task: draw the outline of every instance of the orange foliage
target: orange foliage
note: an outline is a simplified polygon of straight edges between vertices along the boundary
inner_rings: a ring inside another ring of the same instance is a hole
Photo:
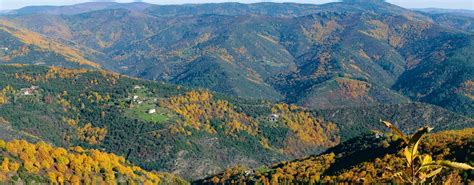
[[[389,29],[388,25],[378,20],[370,20],[366,22],[369,25],[373,27],[374,28],[367,31],[369,32],[361,32],[363,33],[380,40],[384,40],[388,39],[389,33]]]
[[[4,20],[0,20],[0,29],[5,31],[13,35],[19,39],[24,43],[29,45],[33,45],[43,50],[48,51],[54,52],[65,57],[66,60],[77,63],[83,65],[88,65],[96,68],[100,68],[100,65],[84,58],[84,54],[78,50],[67,46],[58,42],[53,41],[45,38],[39,34],[22,28],[17,27],[11,23]]]
[[[77,136],[79,140],[84,141],[90,144],[96,144],[104,140],[107,133],[107,129],[106,128],[94,127],[89,123],[82,127],[77,128],[76,133]]]
[[[371,87],[372,86],[368,83],[356,80],[349,79],[343,78],[337,78],[336,81],[339,85],[338,93],[343,96],[345,97],[354,98],[363,97],[367,96],[369,91]]]
[[[404,184],[397,179],[395,174],[401,170],[410,170],[406,168],[406,160],[401,149],[399,152],[388,152],[382,157],[370,159],[353,166],[348,166],[341,169],[333,165],[337,162],[342,162],[359,156],[345,156],[347,151],[340,153],[331,153],[275,164],[269,167],[262,167],[255,170],[245,170],[235,167],[227,169],[224,173],[211,177],[203,181],[204,183],[241,184],[325,184]],[[441,132],[427,135],[419,145],[424,151],[431,154],[435,160],[444,159],[454,154],[449,152],[451,148],[460,148],[464,150],[454,152],[455,156],[462,154],[466,156],[468,161],[472,161],[468,157],[473,155],[468,148],[471,147],[474,133],[474,128],[467,129]],[[427,182],[425,183],[444,184],[462,184],[462,179],[457,170],[442,172],[434,182]],[[378,143],[368,143],[379,145],[389,141],[395,147],[399,137],[394,134],[387,134],[385,139]],[[472,183],[470,179],[464,179],[466,184]],[[332,169],[337,171],[328,171],[328,169]]]
[[[327,67],[326,65],[330,62],[331,58],[331,57],[330,53],[326,52],[323,52],[317,56],[317,59],[319,62],[318,66],[314,74],[316,76],[322,76],[327,74],[326,67]]]
[[[222,100],[214,100],[211,93],[204,91],[188,91],[185,95],[172,97],[165,101],[160,102],[162,105],[174,111],[184,118],[185,126],[189,126],[199,130],[204,129],[209,133],[216,133],[215,129],[210,124],[211,120],[215,118],[222,120],[227,123],[224,125],[220,125],[226,127],[229,134],[232,133],[242,131],[246,131],[252,134],[256,134],[254,129],[258,127],[256,121],[244,114],[235,111],[229,102]]]
[[[331,123],[324,123],[323,120],[317,119],[313,117],[310,113],[300,109],[293,105],[289,106],[283,103],[281,103],[276,105],[272,108],[272,112],[279,115],[283,123],[291,130],[296,133],[299,139],[305,143],[314,145],[319,146],[323,146],[327,147],[336,145],[339,141],[339,137],[336,136],[338,130],[335,124]]]
[[[464,96],[465,96],[473,100],[474,100],[474,81],[470,80],[465,81],[462,85],[461,84],[460,91],[464,92]]]
[[[43,75],[39,74],[32,76],[25,74],[23,74],[15,73],[15,78],[18,79],[22,79],[31,83],[36,82],[42,81],[43,82],[47,81],[51,79],[66,79],[77,78],[84,74],[89,72],[93,72],[92,70],[82,69],[71,69],[56,67],[50,67],[47,73]],[[120,76],[119,74],[107,72],[108,71],[101,70],[100,73],[105,79],[108,82],[112,84],[116,84]],[[92,85],[99,85],[97,80],[94,80],[89,83]]]
[[[217,57],[226,62],[231,63],[235,60],[234,59],[233,56],[229,54],[227,50],[224,48],[220,48],[212,46],[213,47],[210,47],[206,48],[205,53],[208,53],[213,54]]]
[[[20,167],[23,167],[27,172],[47,177],[52,184],[87,184],[94,180],[99,184],[115,184],[119,182],[127,182],[133,184],[137,183],[142,184],[147,183],[156,184],[160,183],[161,174],[146,171],[136,166],[127,165],[127,163],[123,157],[93,149],[89,150],[85,150],[77,146],[71,150],[52,146],[43,142],[39,142],[35,145],[22,140],[14,140],[8,143],[0,139],[0,155],[5,156],[0,167],[0,177],[7,177],[0,181],[4,181],[16,173]],[[16,158],[20,161],[11,161]]]
[[[312,40],[314,42],[321,44],[323,44],[327,42],[336,42],[340,39],[336,37],[335,36],[331,37],[334,32],[339,31],[344,29],[344,27],[338,24],[336,20],[330,20],[324,23],[320,23],[319,21],[315,21],[311,27],[310,28],[306,28],[302,26],[301,27],[305,36]]]
[[[12,88],[12,87],[8,85],[9,86],[4,87],[1,91],[0,89],[0,105],[8,103],[9,95],[13,95],[16,94],[16,90]]]

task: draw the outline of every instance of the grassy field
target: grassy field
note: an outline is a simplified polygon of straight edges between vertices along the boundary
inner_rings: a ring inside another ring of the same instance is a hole
[[[135,107],[131,108],[129,108],[126,112],[127,116],[133,117],[141,120],[149,122],[158,123],[165,121],[166,121],[170,118],[166,114],[167,111],[163,108],[157,107],[151,104],[144,103],[139,105],[135,105]],[[147,111],[153,108],[157,109],[156,110],[156,113],[150,114]]]
[[[169,120],[172,115],[167,109],[160,107],[156,106],[156,102],[154,97],[152,97],[152,94],[148,92],[149,91],[145,88],[135,89],[133,95],[139,96],[139,100],[137,100],[133,103],[133,107],[129,108],[125,111],[127,116],[136,118],[145,121],[149,122],[158,123]],[[151,109],[156,109],[155,113],[150,114],[147,112]],[[140,104],[137,102],[139,101],[143,102]]]

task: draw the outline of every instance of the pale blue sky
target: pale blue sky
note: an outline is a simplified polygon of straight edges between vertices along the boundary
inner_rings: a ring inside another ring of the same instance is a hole
[[[386,0],[389,2],[403,7],[410,8],[423,8],[434,7],[438,8],[459,9],[469,9],[474,10],[474,0]],[[227,2],[238,2],[247,3],[264,2],[292,2],[307,3],[320,4],[334,1],[336,0],[142,0],[145,2],[156,4],[174,4],[197,3]],[[68,5],[91,1],[89,0],[0,0],[0,10],[13,9],[22,8],[20,7],[35,5]],[[135,0],[115,0],[118,2],[131,2]],[[98,0],[103,1],[105,0]]]

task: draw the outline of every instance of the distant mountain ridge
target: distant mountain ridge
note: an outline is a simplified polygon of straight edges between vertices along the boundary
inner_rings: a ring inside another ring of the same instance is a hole
[[[454,14],[468,16],[474,16],[474,10],[466,9],[451,9],[433,8],[420,8],[418,9],[414,9],[414,10],[428,13],[435,14]]]
[[[153,5],[151,4],[140,2],[125,3],[107,2],[87,2],[85,3],[77,4],[73,5],[57,6],[29,6],[14,10],[10,10],[5,13],[10,14],[18,15],[35,14],[42,14],[65,15],[70,15],[84,13],[88,12],[93,11],[108,9],[125,9],[135,11],[141,11]]]
[[[259,99],[280,100],[315,109],[325,109],[403,103],[418,101],[438,105],[468,116],[473,116],[471,83],[472,79],[472,66],[471,53],[467,52],[472,46],[472,18],[449,14],[445,17],[409,10],[381,1],[362,1],[356,0],[319,5],[267,3],[246,4],[234,3],[190,5],[151,5],[142,9],[111,8],[106,5],[104,9],[68,15],[57,15],[53,12],[36,16],[32,14],[2,16],[8,21],[67,45],[71,44],[87,50],[86,55],[106,69],[133,76],[195,87],[201,87],[236,96]],[[444,68],[456,71],[457,80],[451,74],[435,70]]]

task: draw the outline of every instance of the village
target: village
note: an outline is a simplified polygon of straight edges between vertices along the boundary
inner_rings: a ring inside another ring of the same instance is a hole
[[[134,85],[132,89],[132,94],[125,100],[129,102],[129,106],[126,112],[127,115],[133,117],[146,121],[157,123],[168,120],[170,117],[175,116],[168,109],[162,108],[158,106],[159,100],[158,98],[154,97],[152,93],[150,93],[146,87],[138,85]]]
[[[126,100],[130,103],[128,108],[125,113],[129,116],[137,118],[141,120],[150,122],[157,123],[168,120],[173,117],[177,117],[176,113],[172,112],[164,107],[159,106],[160,99],[159,99],[151,94],[146,87],[138,85],[134,85],[132,88],[132,92]],[[273,123],[280,121],[280,114],[271,113],[271,114],[260,118]]]

